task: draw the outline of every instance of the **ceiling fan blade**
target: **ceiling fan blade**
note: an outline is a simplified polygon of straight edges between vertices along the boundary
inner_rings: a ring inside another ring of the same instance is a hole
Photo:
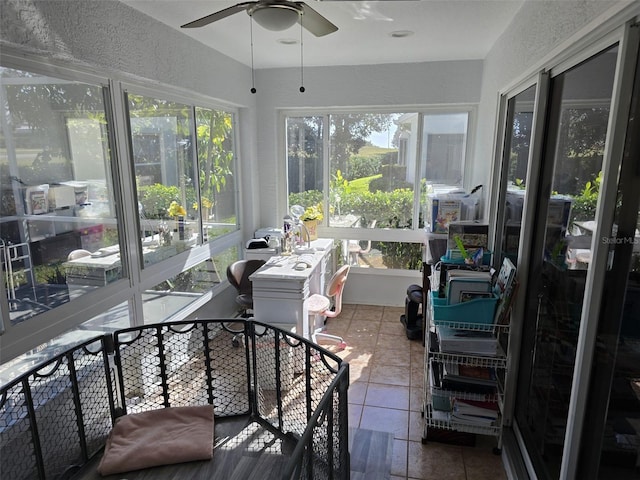
[[[227,17],[241,11],[246,11],[251,6],[257,3],[257,1],[253,1],[249,2],[243,2],[219,11],[182,25],[181,28],[196,28],[205,26],[209,24]]]
[[[303,27],[316,36],[320,37],[334,32],[338,30],[338,27],[308,5],[302,2],[295,2],[303,9],[303,13],[300,18],[300,21]]]

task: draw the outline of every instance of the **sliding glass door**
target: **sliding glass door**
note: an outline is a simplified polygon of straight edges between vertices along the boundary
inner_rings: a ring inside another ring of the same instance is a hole
[[[603,288],[603,300],[599,314],[590,384],[588,388],[584,431],[581,441],[577,478],[593,477],[595,471],[599,479],[615,478],[619,480],[637,478],[640,466],[640,139],[640,60],[636,43],[635,54],[630,52],[630,70],[635,70],[633,93],[631,98],[620,172],[615,190],[615,210],[612,227],[600,239],[609,249]]]
[[[603,51],[580,64],[551,78],[549,107],[546,118],[543,156],[536,190],[526,192],[536,197],[529,210],[534,216],[533,243],[525,296],[525,308],[515,415],[525,446],[539,478],[559,478],[568,426],[572,420],[569,410],[579,334],[583,317],[586,280],[592,266],[591,251],[596,221],[596,208],[602,176],[618,53],[617,45]]]

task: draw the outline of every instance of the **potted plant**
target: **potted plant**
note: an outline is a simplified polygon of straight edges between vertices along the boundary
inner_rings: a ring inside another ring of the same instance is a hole
[[[304,212],[300,218],[306,228],[309,236],[309,241],[314,240],[318,238],[317,233],[317,229],[318,223],[323,220],[323,214],[321,204],[318,204],[307,207]],[[308,240],[304,237],[307,235],[303,232],[303,240]]]
[[[176,201],[172,201],[167,211],[170,216],[175,218],[177,222],[177,226],[176,228],[178,232],[179,240],[184,240],[184,217],[187,213],[184,207],[183,207]]]

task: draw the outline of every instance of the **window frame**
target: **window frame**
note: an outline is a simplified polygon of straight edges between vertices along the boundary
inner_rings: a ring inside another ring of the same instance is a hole
[[[142,293],[165,280],[190,269],[233,247],[240,256],[243,235],[241,229],[243,214],[239,193],[242,182],[240,164],[240,107],[196,93],[184,91],[170,85],[125,79],[97,68],[72,66],[61,60],[52,60],[33,54],[28,54],[8,46],[2,53],[2,66],[58,79],[90,84],[102,88],[105,113],[109,128],[108,146],[110,150],[111,175],[113,179],[113,192],[109,192],[113,199],[116,218],[122,223],[120,245],[123,262],[122,278],[49,311],[16,325],[10,325],[5,281],[0,282],[0,353],[0,365],[33,350],[63,335],[71,339],[96,332],[82,329],[81,324],[127,302],[130,319],[137,319],[130,324],[142,323],[143,313]],[[185,103],[193,110],[198,107],[224,111],[232,115],[232,146],[234,154],[233,165],[236,224],[233,231],[199,244],[192,249],[144,269],[140,267],[141,257],[137,244],[138,221],[125,213],[131,211],[136,197],[134,185],[135,180],[127,125],[125,89],[163,99]],[[184,318],[226,288],[226,278],[222,277],[221,282],[174,316],[159,321]]]
[[[158,88],[132,83],[122,83],[120,96],[126,108],[126,100],[125,93],[150,97],[159,97],[163,100],[182,103],[188,106],[193,113],[195,107],[214,109],[220,109],[232,114],[233,118],[234,174],[237,179],[235,192],[237,217],[234,231],[203,243],[202,239],[196,247],[157,263],[149,265],[140,269],[140,289],[149,289],[167,279],[191,268],[229,247],[227,236],[232,239],[233,244],[239,243],[242,238],[241,227],[241,217],[239,193],[239,156],[237,151],[238,139],[238,110],[213,101],[197,95],[192,97],[170,87]],[[126,164],[129,168],[128,174],[131,178],[129,184],[132,188],[133,197],[132,202],[136,202],[137,194],[134,187],[135,179],[131,141],[128,125],[125,125],[126,129],[127,160]],[[137,219],[133,228],[134,233],[138,231],[138,224]],[[197,195],[200,199],[200,188],[198,184],[197,189]],[[191,159],[196,165],[197,172],[197,158]],[[122,119],[128,122],[128,115]],[[196,148],[193,153],[197,157]],[[218,244],[223,247],[218,249]],[[137,264],[142,266],[141,261]]]
[[[323,131],[323,184],[327,194],[329,182],[329,135],[329,116],[337,114],[362,113],[380,114],[403,113],[417,113],[419,117],[416,134],[417,138],[416,167],[415,178],[421,179],[423,122],[425,114],[444,114],[467,113],[467,130],[463,163],[463,188],[470,190],[469,181],[471,176],[470,167],[473,163],[473,153],[476,134],[477,116],[477,105],[472,103],[459,104],[425,105],[374,106],[313,108],[299,109],[282,109],[278,111],[278,156],[281,160],[277,162],[278,176],[284,186],[277,198],[278,211],[288,211],[289,207],[288,203],[287,148],[287,118],[296,117],[321,116],[327,124]],[[420,203],[420,180],[414,183],[414,194],[413,229],[382,229],[331,227],[327,225],[325,219],[318,227],[318,236],[346,240],[380,241],[406,243],[424,243],[424,229],[418,226]],[[366,269],[381,274],[385,269]],[[400,271],[393,269],[389,269],[385,271]]]

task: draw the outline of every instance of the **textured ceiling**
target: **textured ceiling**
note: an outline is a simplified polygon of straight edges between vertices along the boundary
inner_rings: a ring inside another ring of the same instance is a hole
[[[299,66],[302,53],[305,66],[342,65],[417,62],[447,60],[483,59],[522,5],[523,0],[422,0],[406,1],[398,0],[376,1],[321,1],[311,0],[307,3],[337,26],[339,31],[323,37],[315,37],[306,31],[302,32],[303,50],[300,46],[301,27],[297,24],[285,31],[277,32],[268,31],[254,23],[251,29],[249,16],[243,11],[204,27],[193,29],[180,29],[180,25],[233,5],[238,2],[219,0],[125,0],[124,3],[176,29],[204,44],[246,65],[251,66],[251,30],[253,30],[254,60],[255,69]],[[414,31],[409,37],[391,38],[391,31]],[[289,41],[294,44],[283,45],[279,40]]]

